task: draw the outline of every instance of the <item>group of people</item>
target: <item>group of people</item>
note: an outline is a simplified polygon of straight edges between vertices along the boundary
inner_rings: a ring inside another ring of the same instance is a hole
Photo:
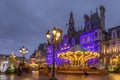
[[[19,77],[22,73],[22,67],[20,65],[17,70],[17,74]]]
[[[17,70],[17,75],[19,76],[23,73],[21,72],[29,73],[29,68],[27,68],[23,66],[19,66]]]

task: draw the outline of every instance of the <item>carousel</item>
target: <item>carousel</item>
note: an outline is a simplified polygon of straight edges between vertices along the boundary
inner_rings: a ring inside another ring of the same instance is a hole
[[[35,63],[35,58],[31,58],[30,62],[29,67],[31,71],[35,71],[39,69],[39,65]]]
[[[69,67],[75,68],[79,67],[77,68],[83,68],[88,67],[88,60],[90,59],[94,59],[99,58],[100,55],[98,54],[100,53],[88,51],[81,47],[82,46],[76,45],[74,46],[68,50],[69,51],[59,53],[57,57],[60,58],[64,59],[65,61],[69,61],[70,64],[66,65]]]

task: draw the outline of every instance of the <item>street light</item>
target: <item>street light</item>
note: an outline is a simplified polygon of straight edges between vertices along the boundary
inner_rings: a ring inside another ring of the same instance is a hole
[[[53,54],[52,60],[53,58],[52,64],[52,69],[53,67],[52,72],[52,74],[50,80],[57,80],[57,78],[55,78],[55,54],[56,44],[58,44],[59,43],[61,38],[62,38],[62,30],[58,29],[56,29],[55,26],[52,30],[52,34],[51,36],[49,29],[47,33],[46,32],[47,41],[48,39],[48,44],[52,44],[53,46],[53,53],[52,56]]]
[[[28,49],[23,46],[24,47],[20,48],[19,52],[23,55],[23,67],[24,65],[24,60],[25,56],[28,52]]]

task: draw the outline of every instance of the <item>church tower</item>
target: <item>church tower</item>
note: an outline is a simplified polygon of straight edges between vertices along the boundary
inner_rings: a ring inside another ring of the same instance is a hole
[[[101,5],[99,9],[100,9],[100,25],[103,30],[105,30],[105,9],[103,5]]]
[[[69,25],[67,33],[68,37],[71,39],[76,31],[75,32],[74,23],[73,13],[71,11],[69,21]]]

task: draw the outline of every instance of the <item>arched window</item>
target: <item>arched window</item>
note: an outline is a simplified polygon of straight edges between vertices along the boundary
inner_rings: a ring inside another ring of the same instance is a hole
[[[80,42],[84,43],[84,37],[82,37],[82,41]]]
[[[90,39],[90,36],[87,36],[87,40],[89,43]]]
[[[98,36],[98,32],[95,32],[95,38],[99,37]]]
[[[76,43],[75,38],[72,38],[72,42],[71,40],[72,45],[75,45]]]
[[[64,35],[63,40],[63,44],[68,44],[69,43],[69,39],[67,35]]]
[[[118,36],[116,30],[113,30],[112,33],[112,37],[111,35],[112,39],[118,38]]]
[[[88,23],[87,21],[85,25],[86,29],[87,30],[91,29],[91,22],[89,20]]]

